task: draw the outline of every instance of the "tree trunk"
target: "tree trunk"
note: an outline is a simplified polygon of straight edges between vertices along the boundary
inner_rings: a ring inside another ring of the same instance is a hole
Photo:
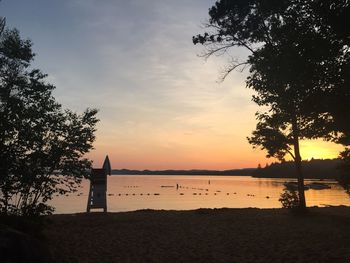
[[[292,124],[293,134],[293,138],[294,154],[295,158],[294,160],[296,168],[297,177],[298,181],[298,188],[299,204],[299,208],[303,209],[306,208],[305,194],[304,191],[304,177],[302,171],[301,157],[300,153],[299,142],[299,129],[296,118],[295,119]]]

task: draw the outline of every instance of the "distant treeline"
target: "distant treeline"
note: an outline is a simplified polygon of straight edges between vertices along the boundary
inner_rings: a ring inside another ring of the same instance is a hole
[[[303,171],[305,178],[316,179],[338,179],[341,171],[337,168],[342,161],[338,159],[312,159],[309,161],[303,161],[302,164]],[[259,167],[254,171],[254,177],[277,178],[295,178],[295,166],[294,162],[290,161],[279,163],[273,163],[263,168]]]
[[[218,170],[134,170],[124,169],[116,170],[112,170],[112,174],[117,175],[117,174],[122,175],[120,174],[127,175],[234,175],[249,176],[253,176],[255,173],[256,168],[246,168],[244,169],[237,169],[220,171]]]
[[[244,176],[249,176],[267,178],[295,178],[295,166],[292,160],[280,163],[273,163],[263,168],[259,166],[258,168],[233,169],[229,170],[164,170],[132,170],[126,169],[112,170],[112,175],[211,175]],[[340,173],[338,167],[341,161],[338,159],[312,159],[309,161],[303,161],[302,165],[305,178],[316,179],[339,179]]]

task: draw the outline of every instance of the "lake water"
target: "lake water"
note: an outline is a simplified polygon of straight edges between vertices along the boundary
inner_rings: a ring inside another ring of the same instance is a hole
[[[244,176],[171,176],[129,175],[114,175],[108,177],[107,189],[107,204],[109,212],[130,211],[145,209],[188,210],[202,208],[243,208],[247,207],[268,208],[278,208],[282,206],[278,200],[283,191],[285,179],[255,178]],[[343,205],[350,205],[350,198],[338,184],[334,181],[321,181],[330,185],[332,189],[316,190],[309,190],[305,191],[308,206]],[[66,213],[85,212],[86,210],[89,186],[89,181],[83,181],[81,189],[76,193],[66,196],[55,197],[50,203],[56,208],[56,213]],[[306,180],[307,184],[313,180]]]

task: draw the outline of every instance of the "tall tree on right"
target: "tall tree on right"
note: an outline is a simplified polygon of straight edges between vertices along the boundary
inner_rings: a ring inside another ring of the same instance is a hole
[[[324,74],[328,77],[323,79],[325,86],[331,87],[324,92],[316,94],[308,104],[311,105],[317,105],[316,110],[323,112],[332,120],[329,124],[328,130],[332,131],[332,135],[328,139],[340,144],[344,145],[345,149],[339,154],[343,161],[341,168],[343,175],[340,179],[340,183],[350,192],[350,123],[349,121],[350,111],[350,28],[346,26],[349,22],[350,12],[350,2],[345,0],[335,1],[325,0],[327,1],[318,1],[314,11],[320,16],[322,23],[321,29],[328,28],[331,33],[325,36],[330,41],[339,45],[341,49],[339,56],[333,58],[333,62],[332,67],[324,69]],[[334,68],[330,73],[328,70],[329,68]]]
[[[235,60],[228,65],[224,78],[234,69],[244,66],[250,66],[250,72],[246,86],[256,91],[253,101],[267,110],[257,113],[258,124],[256,129],[248,140],[254,146],[267,150],[269,157],[275,157],[282,160],[288,153],[295,162],[298,182],[299,208],[306,207],[299,141],[303,139],[322,138],[338,140],[346,134],[340,131],[341,122],[337,123],[331,106],[326,106],[316,99],[325,98],[331,94],[335,101],[340,97],[333,94],[342,93],[341,80],[346,74],[344,65],[348,63],[349,52],[342,33],[336,30],[336,26],[332,25],[330,17],[341,16],[344,8],[348,8],[348,1],[323,1],[291,0],[277,1],[249,0],[244,1],[234,0],[219,0],[209,11],[210,19],[205,33],[193,37],[194,44],[200,43],[207,48],[205,55],[209,57],[214,54],[224,54],[234,47],[244,47],[251,52],[245,61]]]

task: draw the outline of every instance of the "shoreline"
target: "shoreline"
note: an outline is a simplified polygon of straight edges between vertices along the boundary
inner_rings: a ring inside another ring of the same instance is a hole
[[[57,262],[350,262],[350,207],[338,206],[337,207],[309,208],[307,213],[303,215],[297,214],[285,209],[231,208],[184,210],[140,210],[129,212],[60,214],[48,216],[52,223],[47,226],[44,233],[52,253]]]
[[[101,216],[104,215],[108,216],[109,215],[129,213],[133,213],[152,212],[156,213],[159,212],[167,212],[171,213],[182,212],[187,212],[208,211],[212,211],[214,212],[220,210],[252,210],[250,209],[257,210],[282,210],[289,211],[289,213],[293,213],[293,211],[285,208],[279,207],[262,208],[256,207],[236,207],[238,208],[230,207],[208,208],[202,207],[204,208],[191,209],[185,210],[187,209],[155,209],[149,208],[132,210],[124,211],[109,211],[105,212],[101,211],[96,211],[92,210],[91,212],[61,213],[54,213],[51,215],[44,216],[48,218],[59,216],[71,216],[90,215],[88,214],[95,215],[100,214]],[[306,208],[309,210],[317,209],[334,208],[336,209],[347,208],[350,210],[350,205],[326,205],[322,206],[310,206]]]
[[[262,176],[246,174],[164,174],[147,174],[139,173],[131,174],[133,173],[127,174],[117,173],[113,174],[113,173],[107,177],[120,176],[191,176],[198,177],[202,176],[211,177],[250,177],[260,179],[284,179],[288,180],[293,179],[297,180],[298,179],[294,176],[287,176],[283,177],[273,176]],[[305,176],[305,178],[303,179],[310,180],[319,180],[321,181],[326,180],[338,182],[336,178],[329,177],[315,177]]]

